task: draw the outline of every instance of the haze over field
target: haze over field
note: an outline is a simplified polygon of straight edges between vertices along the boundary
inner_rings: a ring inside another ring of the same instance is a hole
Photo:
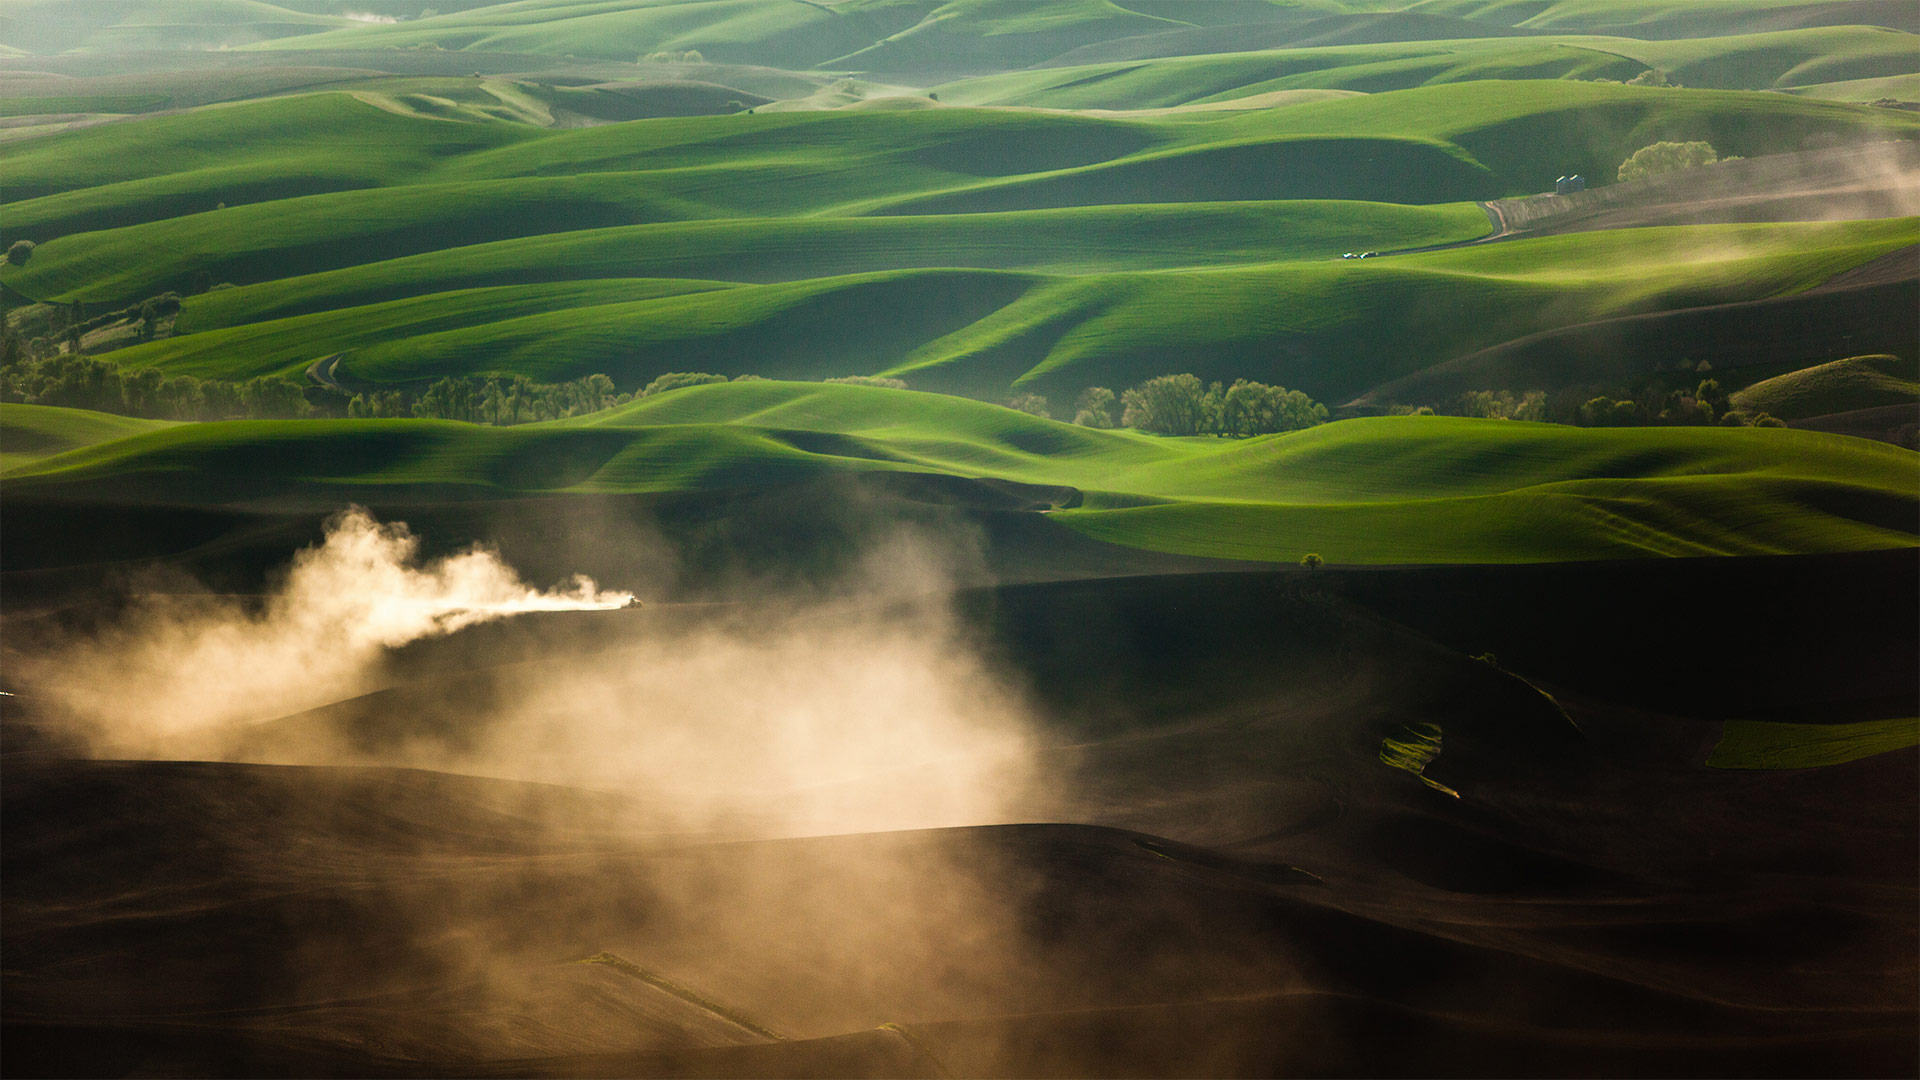
[[[468,1076],[1915,1075],[1920,1057],[1920,8],[1887,0],[0,0],[0,1071],[9,1075]]]

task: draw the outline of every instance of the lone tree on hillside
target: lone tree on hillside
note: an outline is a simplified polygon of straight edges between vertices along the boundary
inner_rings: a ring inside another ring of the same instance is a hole
[[[1705,141],[1675,142],[1662,141],[1652,144],[1637,151],[1623,162],[1617,171],[1617,178],[1621,183],[1681,169],[1711,164],[1720,160],[1714,147]]]
[[[32,241],[23,239],[14,242],[8,247],[5,258],[8,263],[17,266],[25,265],[31,257],[36,246]]]

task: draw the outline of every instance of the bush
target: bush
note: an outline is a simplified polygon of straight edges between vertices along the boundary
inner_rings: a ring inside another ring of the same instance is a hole
[[[1044,396],[1032,393],[1020,393],[1013,396],[1006,401],[1007,407],[1044,419],[1051,419],[1048,402]]]
[[[1680,142],[1661,141],[1638,150],[1623,162],[1617,172],[1617,179],[1622,182],[1630,181],[1681,169],[1711,164],[1719,160],[1716,150],[1705,141]]]
[[[893,389],[908,389],[908,384],[903,380],[893,378],[873,376],[862,376],[856,375],[824,379],[824,383],[835,384],[869,386]]]
[[[17,266],[25,266],[30,259],[36,246],[32,241],[22,239],[14,242],[8,247],[5,258],[8,263]]]

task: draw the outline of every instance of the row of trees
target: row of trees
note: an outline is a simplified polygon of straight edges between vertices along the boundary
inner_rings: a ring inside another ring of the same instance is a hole
[[[1603,394],[1589,399],[1580,405],[1579,422],[1582,426],[1643,426],[1647,425],[1692,426],[1714,425],[1731,426],[1785,427],[1784,422],[1764,412],[1751,414],[1733,408],[1716,379],[1701,380],[1694,389],[1674,388],[1656,402],[1649,402],[1642,397],[1628,396],[1616,398]]]
[[[413,416],[504,426],[584,415],[631,401],[635,395],[619,393],[609,375],[595,374],[568,383],[538,383],[526,377],[474,379],[447,377],[430,384],[416,399],[403,390],[355,394],[347,403],[347,416],[362,418]]]
[[[1648,426],[1784,426],[1783,422],[1764,413],[1750,414],[1733,408],[1726,393],[1716,378],[1684,379],[1676,386],[1674,377],[1655,374],[1634,385],[1602,389],[1595,387],[1569,389],[1550,396],[1544,392],[1472,391],[1446,401],[1440,406],[1397,406],[1391,411],[1404,415],[1446,415],[1556,423],[1593,427]]]
[[[1228,386],[1216,381],[1208,385],[1190,372],[1153,377],[1118,395],[1106,387],[1090,387],[1081,393],[1075,403],[1074,423],[1095,428],[1127,427],[1167,435],[1214,434],[1241,437],[1297,430],[1327,421],[1327,409],[1302,392],[1240,378]],[[1042,417],[1051,415],[1045,397],[1025,392],[1008,400],[1008,406]]]
[[[182,420],[215,420],[239,418],[301,418],[313,415],[338,415],[346,399],[300,380],[274,375],[236,382],[166,374],[154,369],[124,369],[105,361],[68,352],[37,359],[18,358],[12,363],[0,363],[0,401],[80,408],[148,418]]]
[[[0,401],[78,408],[147,418],[192,421],[239,419],[375,418],[425,417],[504,425],[588,414],[687,383],[685,375],[665,375],[637,394],[620,394],[609,377],[601,373],[562,383],[538,383],[522,376],[508,379],[440,379],[418,393],[406,390],[371,391],[349,395],[290,376],[274,375],[234,381],[165,374],[155,369],[125,369],[107,361],[68,352],[48,356],[0,358]],[[714,375],[697,381],[726,381]]]

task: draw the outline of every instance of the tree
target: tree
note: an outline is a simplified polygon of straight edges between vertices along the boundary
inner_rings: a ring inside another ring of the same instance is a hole
[[[144,301],[139,310],[139,316],[141,323],[139,338],[140,342],[149,342],[153,340],[156,330],[158,315],[157,308],[152,300]]]
[[[1167,435],[1192,435],[1200,433],[1206,412],[1206,389],[1197,377],[1191,374],[1169,374],[1147,380],[1122,394],[1123,414],[1122,423],[1128,427]]]
[[[239,414],[241,406],[237,384],[216,380],[206,380],[201,387],[202,410],[200,418],[210,420],[225,419]]]
[[[1324,560],[1322,556],[1317,553],[1308,553],[1301,560],[1300,565],[1304,568],[1311,570],[1315,570],[1321,568],[1324,564]]]
[[[238,388],[239,403],[245,415],[256,418],[291,419],[303,417],[308,412],[301,382],[275,376],[261,376],[240,384]]]
[[[609,376],[601,373],[594,373],[579,381],[581,402],[585,412],[596,412],[611,406],[618,392],[617,388]]]
[[[156,416],[161,414],[161,396],[164,383],[164,374],[156,368],[146,368],[122,372],[120,380],[122,399],[127,410],[131,415],[146,416]]]
[[[160,395],[167,407],[167,418],[186,421],[203,419],[205,409],[205,399],[202,381],[191,376],[172,376],[162,382]]]
[[[413,413],[418,417],[468,421],[473,419],[474,392],[470,383],[463,379],[448,377],[435,381],[413,406]]]
[[[1279,410],[1286,391],[1281,388],[1239,378],[1221,395],[1218,422],[1220,433],[1232,436],[1248,436],[1275,431]]]
[[[1096,386],[1083,390],[1076,400],[1074,423],[1081,426],[1108,429],[1114,427],[1113,408],[1117,398],[1111,389]]]
[[[27,264],[37,246],[31,241],[22,239],[14,242],[9,246],[5,256],[8,263],[17,266],[23,266]]]
[[[1007,402],[1007,407],[1044,419],[1051,419],[1047,398],[1041,395],[1028,392],[1013,395]]]
[[[534,391],[531,379],[523,375],[516,375],[511,380],[505,394],[505,404],[510,424],[520,424],[523,413],[530,412],[533,406]]]
[[[1720,159],[1713,146],[1705,141],[1677,142],[1655,142],[1637,151],[1623,162],[1617,172],[1617,179],[1622,183],[1680,169],[1711,164]]]
[[[1276,413],[1275,431],[1282,432],[1301,430],[1327,422],[1329,414],[1325,406],[1315,401],[1301,391],[1285,390]]]

